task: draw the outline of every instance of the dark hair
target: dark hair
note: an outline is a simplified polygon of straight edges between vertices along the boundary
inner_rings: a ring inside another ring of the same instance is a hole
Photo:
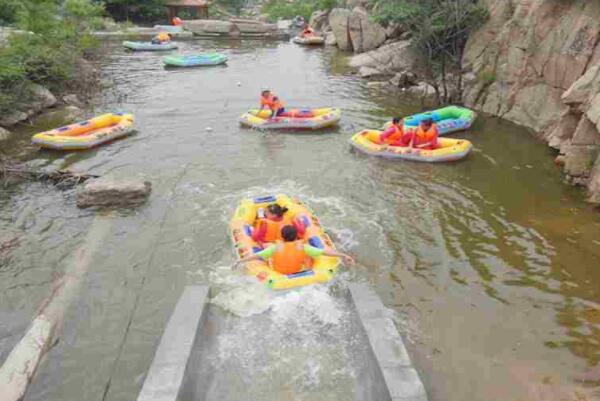
[[[279,217],[282,217],[288,210],[288,208],[284,207],[282,207],[275,203],[267,206],[267,210],[271,213]]]
[[[394,117],[392,121],[393,123],[394,124],[398,124],[402,119],[399,117]]]
[[[296,241],[298,238],[298,234],[297,230],[294,226],[290,225],[285,225],[281,230],[282,237],[285,242],[289,242]]]
[[[274,99],[272,100],[278,100],[280,99],[276,96],[272,98]]]
[[[421,121],[426,124],[431,124],[433,123],[433,119],[431,118],[426,118]]]

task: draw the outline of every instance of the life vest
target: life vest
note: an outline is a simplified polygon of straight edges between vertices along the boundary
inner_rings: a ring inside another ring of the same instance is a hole
[[[271,110],[276,111],[285,107],[284,103],[279,99],[277,100],[273,100],[271,104]]]
[[[305,28],[303,32],[303,36],[310,36],[314,35],[314,32],[312,28],[308,27],[306,28]]]
[[[272,265],[273,269],[282,274],[293,274],[302,271],[303,267],[307,266],[309,257],[304,250],[304,246],[301,241],[296,241],[292,242],[285,242],[277,244],[277,248],[272,258]]]
[[[264,108],[265,106],[270,109],[272,109],[273,105],[273,99],[274,95],[272,94],[266,98],[263,96],[261,96],[261,108]]]
[[[393,143],[397,143],[401,141],[403,137],[403,128],[399,127],[394,124],[392,124],[389,129],[393,129],[394,131],[393,133],[385,138],[385,142],[389,144]]]
[[[265,218],[260,218],[255,226],[256,230],[256,234],[252,238],[258,242],[274,242],[282,240],[281,233],[281,229],[286,225],[292,224],[293,219],[287,214],[282,217],[282,219],[278,221]]]
[[[183,24],[183,21],[178,17],[174,17],[172,20],[172,25],[175,26],[179,26]]]
[[[437,139],[438,135],[438,130],[436,125],[432,124],[430,128],[426,132],[420,124],[417,130],[415,141],[417,145],[426,143],[430,142],[435,143]]]
[[[170,37],[168,33],[164,32],[160,32],[156,37],[160,42],[166,42],[170,41]]]

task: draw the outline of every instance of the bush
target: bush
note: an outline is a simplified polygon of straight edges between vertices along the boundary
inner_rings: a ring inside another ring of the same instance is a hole
[[[73,75],[74,63],[96,44],[89,31],[99,22],[103,9],[101,5],[91,3],[89,0],[66,0],[60,5],[52,0],[25,0],[20,2],[13,17],[14,22],[18,28],[27,31],[27,33],[13,34],[5,47],[0,48],[0,114],[18,109],[25,105],[30,98],[29,89],[32,83],[37,83],[59,92],[68,82]]]

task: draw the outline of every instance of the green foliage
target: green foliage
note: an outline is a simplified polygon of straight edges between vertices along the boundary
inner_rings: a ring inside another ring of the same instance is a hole
[[[242,8],[246,5],[247,1],[248,0],[220,0],[216,2],[223,6],[229,11],[237,15],[240,15]]]
[[[89,32],[99,22],[103,9],[101,5],[93,4],[88,0],[65,0],[61,2],[50,0],[22,0],[12,18],[17,27],[25,31],[25,33],[14,34],[10,37],[6,46],[0,48],[0,114],[16,109],[27,102],[31,83],[38,83],[48,87],[52,90],[58,90],[71,79],[75,62],[96,44]]]
[[[16,21],[16,16],[19,8],[21,4],[21,0],[0,0],[0,25],[13,25]]]
[[[307,22],[310,18],[311,14],[315,11],[322,10],[330,10],[338,5],[338,0],[294,0],[290,1],[286,0],[268,0],[263,7],[262,12],[268,15],[272,20],[285,19],[290,19],[299,16],[303,16]]]
[[[103,2],[107,11],[117,20],[130,20],[144,22],[154,22],[158,20],[165,19],[166,15],[164,6],[165,0],[104,0]],[[93,0],[97,2],[101,0]]]
[[[480,0],[370,0],[374,15],[376,20],[382,23],[397,23],[402,25],[406,31],[411,32],[413,43],[420,51],[426,61],[426,72],[432,85],[438,88],[440,80],[443,89],[444,96],[448,93],[446,78],[447,72],[454,72],[457,77],[460,73],[463,51],[469,34],[485,22],[488,16],[487,10]],[[456,85],[460,93],[462,82],[459,78]],[[449,99],[441,99],[443,103]]]

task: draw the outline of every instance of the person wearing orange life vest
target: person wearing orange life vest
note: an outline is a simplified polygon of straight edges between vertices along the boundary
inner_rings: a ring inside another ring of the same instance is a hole
[[[273,95],[269,89],[264,89],[261,91],[260,106],[261,110],[264,109],[271,109],[273,104]]]
[[[283,102],[276,96],[275,95],[272,99],[271,112],[272,110],[272,116],[281,116],[284,112],[285,114],[285,106]]]
[[[410,142],[412,135],[404,133],[404,121],[399,117],[395,117],[392,121],[392,123],[384,132],[380,134],[379,139],[379,144],[386,144],[392,146],[399,146],[406,147]]]
[[[341,257],[346,264],[354,265],[354,259],[348,255],[333,251],[329,251],[309,245],[298,239],[298,234],[296,228],[290,225],[286,225],[281,230],[281,235],[284,242],[278,242],[255,254],[239,260],[234,264],[234,268],[243,263],[256,260],[270,260],[272,268],[276,271],[282,274],[294,274],[311,268],[312,264],[312,259],[321,256]]]
[[[303,38],[314,36],[315,32],[314,31],[309,25],[308,23],[305,23],[301,37],[305,37]]]
[[[179,17],[175,16],[172,20],[172,25],[175,26],[179,26],[183,25],[183,22]]]
[[[173,36],[169,33],[165,32],[160,32],[150,41],[154,44],[162,44],[171,41],[172,37]]]
[[[259,215],[252,234],[252,239],[260,244],[276,242],[276,241],[281,240],[281,228],[285,225],[293,225],[297,230],[301,238],[304,235],[305,227],[300,221],[296,220],[288,213],[288,209],[277,204],[270,204],[263,210],[259,210]]]
[[[439,131],[436,125],[431,118],[422,120],[416,132],[413,136],[409,145],[410,146],[418,149],[433,150],[438,148],[438,143]]]

